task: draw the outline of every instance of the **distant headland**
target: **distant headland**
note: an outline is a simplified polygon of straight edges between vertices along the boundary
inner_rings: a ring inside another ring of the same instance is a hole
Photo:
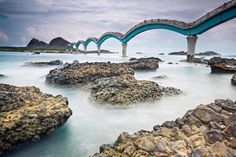
[[[32,38],[29,42],[26,47],[16,47],[4,46],[0,47],[0,51],[22,52],[31,51],[33,52],[38,51],[44,51],[61,52],[66,50],[66,48],[67,44],[71,43],[65,39],[61,37],[57,37],[53,39],[48,43],[44,42],[45,41],[41,41],[35,38]]]

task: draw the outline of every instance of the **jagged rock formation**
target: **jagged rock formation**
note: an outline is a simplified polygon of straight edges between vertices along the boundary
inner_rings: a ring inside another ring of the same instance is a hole
[[[61,37],[58,37],[53,39],[49,42],[49,46],[52,47],[56,47],[59,48],[57,47],[66,48],[67,44],[71,43]]]
[[[231,80],[232,84],[236,85],[236,74],[234,75],[233,76]]]
[[[38,41],[40,40],[34,38],[30,40],[30,41],[27,45],[27,47],[32,48],[39,48],[44,47],[42,48],[48,47],[48,44],[47,43],[43,41]]]
[[[114,63],[106,62],[108,63],[103,62],[85,63],[76,63],[78,62],[70,64],[65,64],[64,67],[57,69],[57,68],[50,71],[48,75],[46,77],[46,81],[50,83],[62,85],[73,85],[84,84],[88,83],[93,82],[98,79],[106,77],[119,76],[126,74],[130,74],[132,75],[134,74],[133,70],[126,65],[118,63]]]
[[[211,58],[208,62],[208,63],[211,67],[211,72],[214,73],[236,73],[236,61],[235,59],[231,59],[218,57],[215,57]]]
[[[63,63],[63,61],[59,60],[52,60],[54,61],[44,62],[27,62],[25,65],[42,66],[49,66],[58,65],[62,65]]]
[[[124,75],[122,76],[115,76],[113,77],[100,79],[95,81],[94,85],[91,90],[91,98],[96,101],[102,104],[105,103],[113,105],[127,105],[135,103],[140,102],[152,101],[160,99],[162,96],[166,96],[177,95],[182,93],[181,90],[173,88],[174,87],[164,87],[160,86],[156,83],[151,81],[141,80],[136,80],[133,75]]]
[[[200,105],[193,110],[189,110],[182,118],[179,118],[174,121],[168,121],[160,125],[155,125],[152,131],[148,131],[142,130],[131,135],[126,132],[121,133],[113,145],[105,144],[101,146],[99,150],[100,152],[95,154],[94,157],[106,157],[110,156],[131,157],[152,157],[182,156],[205,157],[215,156],[230,157],[236,157],[236,101],[228,100],[215,100],[215,102],[205,105]]]
[[[68,105],[67,98],[60,96],[53,96],[49,94],[42,93],[39,88],[33,87],[20,87],[4,84],[0,84],[0,154],[6,151],[15,147],[19,144],[33,140],[38,140],[42,134],[43,135],[48,134],[53,131],[56,127],[65,123],[67,119],[71,116],[72,112]]]

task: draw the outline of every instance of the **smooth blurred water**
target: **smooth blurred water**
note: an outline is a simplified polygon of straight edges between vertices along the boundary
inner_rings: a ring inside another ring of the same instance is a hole
[[[154,72],[136,72],[134,76],[138,79],[153,80],[164,86],[171,86],[182,89],[185,93],[181,95],[173,97],[165,97],[160,100],[153,103],[146,103],[138,104],[127,107],[111,107],[98,104],[89,101],[89,91],[82,88],[72,88],[49,85],[45,83],[45,77],[49,70],[56,67],[43,67],[23,66],[25,62],[36,61],[48,61],[60,59],[64,62],[71,62],[76,59],[81,62],[106,61],[117,62],[128,61],[129,58],[123,58],[118,54],[103,54],[100,56],[93,54],[86,55],[82,54],[77,55],[69,54],[49,54],[31,55],[31,53],[0,53],[0,73],[8,76],[0,79],[0,83],[6,83],[21,86],[37,86],[44,92],[50,93],[55,95],[60,94],[69,98],[69,106],[73,109],[73,114],[64,125],[48,136],[43,137],[40,141],[25,144],[4,155],[7,157],[74,157],[88,157],[98,151],[99,146],[105,143],[113,143],[118,136],[122,131],[126,131],[132,133],[141,129],[151,130],[154,125],[162,123],[167,120],[174,120],[178,117],[181,117],[188,110],[193,108],[197,105],[211,102],[218,98],[228,98],[236,100],[236,87],[231,85],[230,80],[233,74],[210,74],[210,68],[203,65],[178,62],[185,56],[156,56],[166,61],[160,64],[160,68]],[[159,75],[167,75],[169,79],[157,80],[152,78]],[[170,61],[173,62],[173,65],[166,64]],[[143,55],[137,55],[139,58]]]

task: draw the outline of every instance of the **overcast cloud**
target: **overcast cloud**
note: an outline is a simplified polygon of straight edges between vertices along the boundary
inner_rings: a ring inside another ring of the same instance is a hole
[[[110,31],[117,31],[124,33],[132,26],[146,19],[163,18],[180,20],[188,22],[195,20],[218,6],[228,1],[225,0],[164,0],[166,1],[158,0],[78,0],[0,0],[0,45],[21,46],[25,46],[32,37],[48,42],[53,38],[60,36],[72,42],[80,40],[85,40],[87,37],[94,36],[98,37],[105,32]],[[129,42],[128,51],[152,51],[153,53],[160,52],[164,52],[182,50],[186,50],[186,41],[185,37],[177,33],[164,30],[152,30],[139,35]],[[236,53],[236,47],[235,43],[236,37],[235,19],[218,26],[199,36],[197,47],[197,51],[214,50],[223,53]],[[101,47],[115,51],[120,51],[121,44],[117,41],[112,39],[104,43]],[[91,44],[87,49],[95,49],[95,45]]]

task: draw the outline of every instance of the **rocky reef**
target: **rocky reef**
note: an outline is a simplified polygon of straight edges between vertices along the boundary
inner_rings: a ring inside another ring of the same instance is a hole
[[[162,60],[158,58],[153,57],[150,57],[146,58],[131,58],[130,57],[129,62],[123,64],[125,64],[129,66],[134,70],[156,70],[158,67],[159,69],[159,67],[158,63],[161,62],[162,62]]]
[[[131,68],[124,64],[107,62],[107,63],[103,62],[85,63],[80,63],[74,62],[76,63],[66,64],[65,63],[64,67],[51,70],[47,76],[46,77],[46,81],[50,83],[62,85],[76,85],[89,83],[101,78],[116,76],[120,76],[125,74],[129,74],[133,75],[135,73],[134,72]]]
[[[171,87],[163,87],[154,82],[145,80],[136,80],[133,75],[124,75],[122,76],[118,76],[107,78],[100,79],[95,81],[94,85],[91,90],[91,98],[96,101],[100,103],[103,103],[115,105],[126,105],[135,103],[140,102],[153,101],[159,99],[163,96],[168,96],[182,94],[181,90]]]
[[[25,65],[42,66],[47,66],[62,65],[63,63],[63,61],[59,60],[52,60],[54,61],[44,62],[27,62]]]
[[[236,61],[235,59],[231,59],[218,57],[214,57],[210,59],[208,63],[209,64],[211,68],[211,72],[214,73],[236,73]]]
[[[53,131],[57,127],[65,123],[67,119],[71,116],[72,112],[68,105],[67,98],[60,96],[53,96],[49,94],[42,93],[38,88],[34,87],[20,87],[4,84],[0,84],[0,154],[6,151],[15,147],[19,144],[40,139],[40,136],[48,134]]]
[[[179,118],[174,121],[168,121],[160,125],[154,126],[152,131],[148,131],[142,130],[131,135],[126,132],[121,133],[113,145],[105,144],[100,147],[100,152],[95,154],[94,157],[103,157],[112,156],[127,157],[131,156],[136,157],[151,157],[155,156],[159,157],[176,156],[211,157],[209,156],[236,157],[236,101],[228,100],[215,100],[215,102],[205,105],[200,105],[194,109],[189,111],[181,118]]]
[[[231,80],[232,84],[236,85],[236,74],[234,75],[233,76]]]

